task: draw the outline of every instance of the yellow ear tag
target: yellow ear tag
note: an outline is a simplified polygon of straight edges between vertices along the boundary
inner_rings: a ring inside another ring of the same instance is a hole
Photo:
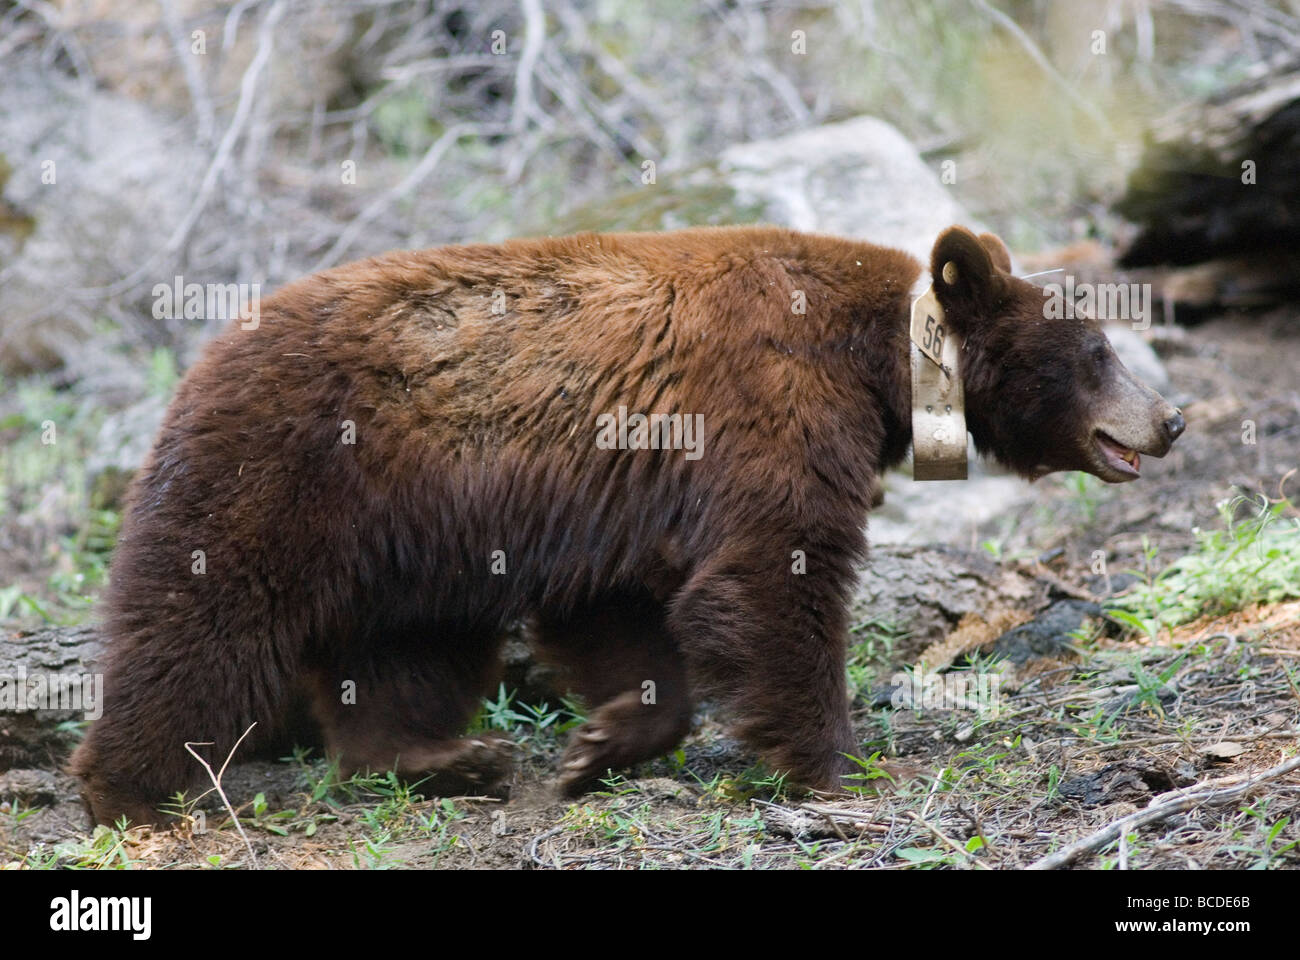
[[[944,480],[967,478],[967,436],[964,413],[964,393],[959,367],[961,344],[945,323],[944,310],[930,287],[913,302],[910,326],[913,446],[913,480]],[[943,278],[951,284],[956,278],[956,265],[950,262],[943,267]]]

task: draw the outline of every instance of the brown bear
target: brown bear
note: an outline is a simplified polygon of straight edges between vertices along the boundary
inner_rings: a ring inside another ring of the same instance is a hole
[[[484,789],[508,770],[509,744],[460,734],[495,677],[504,626],[532,617],[542,654],[563,666],[591,711],[564,754],[562,786],[580,793],[605,773],[670,751],[689,729],[693,697],[708,695],[728,711],[747,745],[796,785],[834,791],[858,748],[850,729],[845,671],[846,610],[878,476],[905,457],[911,440],[909,311],[921,264],[900,250],[775,228],[730,226],[657,234],[583,235],[388,254],[300,280],[265,301],[259,322],[234,320],[184,379],[132,491],[106,597],[107,670],[104,712],[71,760],[95,820],[156,821],[156,806],[202,773],[183,744],[207,741],[219,761],[256,720],[252,741],[283,728],[295,698],[305,698],[341,767],[433,776],[439,789]],[[930,276],[950,328],[960,338],[968,427],[978,447],[1026,476],[1079,468],[1115,483],[1138,476],[1138,452],[1162,456],[1183,428],[1181,414],[1125,371],[1095,322],[1045,318],[1043,290],[1014,276],[1002,241],[951,227],[934,244]]]

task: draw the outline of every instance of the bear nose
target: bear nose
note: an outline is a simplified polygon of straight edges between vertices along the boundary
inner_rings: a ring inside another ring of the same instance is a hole
[[[1163,427],[1171,443],[1178,438],[1185,430],[1185,421],[1181,411],[1175,411],[1174,415],[1170,418],[1164,421]]]

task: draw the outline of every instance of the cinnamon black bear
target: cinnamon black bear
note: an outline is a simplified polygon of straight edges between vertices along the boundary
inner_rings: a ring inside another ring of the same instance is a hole
[[[835,789],[858,747],[850,731],[845,675],[846,608],[876,477],[906,455],[910,439],[909,306],[921,265],[905,253],[849,240],[750,227],[534,240],[388,254],[288,285],[262,305],[260,323],[234,321],[184,379],[131,496],[107,595],[108,661],[104,712],[72,759],[95,820],[156,821],[156,806],[202,774],[182,744],[209,740],[219,761],[254,720],[262,737],[284,724],[292,700],[305,697],[341,765],[431,775],[447,789],[481,788],[506,773],[510,750],[502,740],[458,736],[495,676],[503,625],[532,617],[543,654],[564,666],[591,709],[564,756],[562,784],[578,793],[604,773],[670,751],[689,728],[692,696],[707,694],[728,709],[745,741],[773,767],[805,787]],[[1043,291],[1013,276],[1002,241],[952,227],[936,240],[929,272],[950,326],[960,338],[968,424],[977,446],[1027,476],[1078,468],[1115,483],[1138,476],[1138,452],[1162,456],[1183,428],[1181,414],[1125,371],[1094,322],[1045,318]]]

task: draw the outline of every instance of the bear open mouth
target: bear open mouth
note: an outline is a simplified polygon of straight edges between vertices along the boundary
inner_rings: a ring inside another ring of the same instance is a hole
[[[1100,450],[1107,465],[1117,472],[1130,478],[1136,478],[1140,476],[1140,455],[1138,451],[1124,446],[1103,432],[1097,431],[1095,435],[1096,446]]]

